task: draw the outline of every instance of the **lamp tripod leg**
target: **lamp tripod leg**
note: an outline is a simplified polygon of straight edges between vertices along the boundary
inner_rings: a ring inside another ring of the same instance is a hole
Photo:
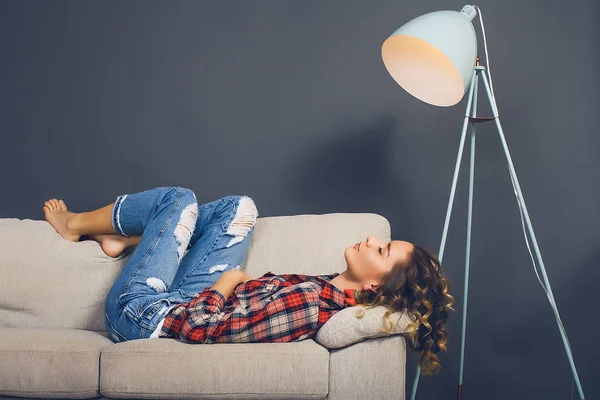
[[[440,248],[438,255],[439,262],[442,262],[447,236],[447,235],[455,194],[462,157],[467,130],[469,123],[469,117],[473,103],[473,99],[476,77],[477,74],[473,74],[471,82],[465,115],[462,130],[461,138],[458,151],[450,194],[446,216]],[[411,396],[411,400],[415,400],[421,369],[418,364],[413,384]]]
[[[510,175],[519,205],[523,212],[529,233],[533,241],[535,253],[543,275],[546,292],[554,313],[578,390],[581,400],[585,399],[566,335],[558,311],[533,229],[508,148],[499,118],[498,113],[483,67],[477,67],[471,81],[466,111],[450,195],[438,259],[442,261],[445,247],[458,176],[470,113],[473,112],[473,117],[476,118],[477,87],[478,83],[477,78],[481,71],[489,102],[495,118],[494,118],[509,166]],[[469,191],[469,201],[465,278],[461,347],[460,373],[458,391],[458,399],[461,400],[463,373],[467,308],[468,285],[472,215],[474,177],[475,133],[475,121],[473,120],[471,132],[471,157]],[[421,369],[418,365],[412,390],[411,400],[415,400]]]
[[[563,330],[562,324],[547,275],[534,232],[529,216],[520,186],[508,148],[500,121],[498,117],[498,112],[490,90],[486,75],[482,74],[485,87],[491,107],[496,117],[495,121],[508,163],[511,177],[515,190],[517,200],[523,212],[529,233],[532,239],[536,256],[543,276],[547,295],[555,316],[567,355],[579,393],[581,400],[585,399],[570,348],[566,334]]]
[[[467,234],[465,260],[465,267],[464,286],[462,324],[461,343],[459,381],[457,393],[457,399],[461,400],[463,379],[464,363],[464,358],[466,343],[466,332],[467,312],[468,298],[471,244],[472,221],[473,207],[474,185],[475,159],[475,144],[476,122],[471,122],[471,148],[470,159],[469,182]],[[473,83],[474,93],[474,99],[472,109],[472,116],[477,117],[477,105],[478,79],[476,78]],[[475,75],[479,74],[478,70]]]

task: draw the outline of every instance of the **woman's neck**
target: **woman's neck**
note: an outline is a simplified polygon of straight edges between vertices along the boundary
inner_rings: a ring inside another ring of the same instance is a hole
[[[329,283],[335,286],[342,291],[345,289],[352,289],[359,290],[363,288],[361,283],[355,281],[351,279],[350,275],[347,270],[346,270],[331,280]]]

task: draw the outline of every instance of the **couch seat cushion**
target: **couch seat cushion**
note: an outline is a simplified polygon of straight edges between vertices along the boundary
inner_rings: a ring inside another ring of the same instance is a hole
[[[329,367],[329,351],[310,339],[298,342],[278,343],[244,343],[190,344],[168,338],[153,339],[138,339],[116,344],[103,350],[100,362],[100,390],[103,396],[121,398],[188,399],[205,399],[218,397],[224,399],[325,399],[328,393]]]
[[[87,398],[99,396],[98,384],[99,378],[99,361],[101,349],[106,346],[111,347],[115,344],[104,336],[96,332],[90,331],[59,328],[0,328],[0,394],[9,396],[53,398]]]

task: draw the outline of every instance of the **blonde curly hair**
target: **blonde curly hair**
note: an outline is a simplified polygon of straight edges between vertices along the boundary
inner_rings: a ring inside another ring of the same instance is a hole
[[[413,249],[405,259],[396,263],[390,272],[383,276],[376,290],[360,290],[355,293],[356,304],[363,308],[363,314],[355,317],[362,318],[367,306],[370,308],[382,305],[388,309],[383,316],[389,325],[388,329],[381,329],[382,332],[389,332],[392,328],[392,323],[389,316],[396,311],[406,311],[415,318],[407,327],[410,339],[409,343],[412,350],[421,352],[419,363],[423,375],[433,375],[432,370],[436,370],[436,375],[442,369],[436,354],[441,350],[447,351],[446,345],[448,336],[446,326],[449,310],[456,311],[451,307],[454,302],[454,297],[449,294],[449,282],[442,274],[442,266],[436,255],[415,244]]]

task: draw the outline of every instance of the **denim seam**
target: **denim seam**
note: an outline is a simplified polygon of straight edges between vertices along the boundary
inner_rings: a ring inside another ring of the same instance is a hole
[[[124,288],[123,293],[119,298],[120,305],[124,305],[121,301],[123,294],[129,294],[129,287],[131,283],[145,264],[149,258],[156,245],[160,239],[164,234],[168,225],[179,206],[182,197],[180,192],[177,187],[173,187],[177,195],[176,206],[173,208],[171,213],[164,223],[162,227],[154,241],[152,245],[148,250],[144,258],[140,264],[137,270],[133,273],[131,278]],[[137,316],[139,320],[139,316]]]
[[[105,318],[109,325],[111,330],[115,332],[120,338],[120,340],[128,341],[130,339],[128,339],[118,331],[116,329],[114,326],[111,322],[109,317],[108,314],[105,313]]]
[[[222,236],[226,230],[226,226],[221,227],[222,230],[221,235],[217,236],[209,248],[201,259],[196,263],[181,280],[179,285],[182,285],[193,271],[204,261],[216,243]],[[231,199],[220,199],[223,201],[228,201],[234,204],[238,205],[232,208],[232,211],[229,218],[226,222],[229,221],[229,223],[224,225],[229,225],[235,216],[235,214],[239,205],[239,201],[235,201]],[[174,288],[170,287],[169,290],[172,291],[179,288]]]
[[[224,199],[224,201],[228,201],[232,203],[234,206],[230,214],[229,219],[225,220],[222,226],[221,227],[222,230],[227,230],[227,227],[232,223],[236,213],[237,209],[239,206],[239,198],[236,198],[236,200],[232,200],[231,198],[226,198],[228,199]]]
[[[162,306],[162,302],[166,299],[162,298],[157,300],[146,305],[140,314],[139,319],[136,315],[136,321],[140,329],[151,329],[146,326],[150,326],[149,322],[150,322],[158,312]],[[150,314],[150,318],[142,318],[142,317],[146,311],[149,311],[145,314]],[[124,310],[127,309],[130,315],[134,315],[136,314],[132,313],[130,308],[125,307]],[[156,328],[156,326],[153,327]]]

